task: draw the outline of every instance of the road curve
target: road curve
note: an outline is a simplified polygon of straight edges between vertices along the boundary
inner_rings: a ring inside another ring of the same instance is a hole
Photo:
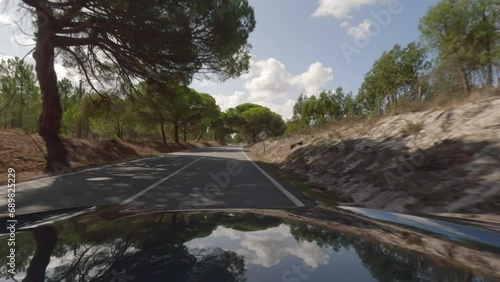
[[[16,184],[16,210],[18,214],[32,212],[78,207],[123,204],[147,209],[184,210],[216,210],[274,208],[293,208],[304,207],[307,203],[300,193],[286,183],[271,176],[248,158],[241,147],[213,147],[204,149],[167,154],[116,165],[81,171],[57,177],[53,177]],[[7,214],[7,187],[0,187],[0,214]]]

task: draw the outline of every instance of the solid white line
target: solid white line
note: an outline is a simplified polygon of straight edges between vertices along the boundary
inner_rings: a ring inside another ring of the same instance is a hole
[[[145,194],[159,185],[174,176],[193,164],[210,155],[215,154],[215,152],[211,153],[209,153],[197,159],[183,167],[175,172],[160,180],[141,191],[133,196],[127,199],[120,203],[120,205],[124,205],[128,204],[136,199],[141,196]]]
[[[276,187],[286,196],[298,207],[304,207],[306,206],[288,191],[277,181],[273,178],[260,167],[249,158],[245,152],[242,146],[242,152],[249,161],[269,180],[273,183],[275,187]]]

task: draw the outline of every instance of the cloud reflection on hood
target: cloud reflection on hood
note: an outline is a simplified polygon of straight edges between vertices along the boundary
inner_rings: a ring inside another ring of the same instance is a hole
[[[247,263],[264,266],[268,268],[278,264],[286,255],[291,255],[302,259],[304,264],[315,269],[319,266],[328,264],[330,256],[320,247],[314,242],[311,243],[306,241],[298,242],[294,239],[290,231],[290,227],[286,225],[280,225],[280,226],[261,231],[249,232],[243,232],[223,227],[219,227],[208,237],[193,240],[184,244],[190,248],[205,248],[212,245],[211,241],[224,239],[224,245],[228,244],[228,249],[244,256]]]

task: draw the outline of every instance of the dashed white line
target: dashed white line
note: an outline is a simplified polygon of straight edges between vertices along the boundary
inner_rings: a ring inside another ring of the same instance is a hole
[[[120,203],[120,205],[125,205],[130,203],[139,197],[145,194],[153,189],[159,185],[182,171],[197,162],[206,157],[210,155],[215,154],[215,152],[211,153],[209,153],[197,159],[171,174],[151,185],[146,188],[133,196],[127,199]]]
[[[18,185],[23,185],[52,180],[53,180],[67,176],[68,176],[94,171],[111,167],[118,167],[127,164],[142,161],[148,160],[160,157],[163,155],[157,155],[155,156],[147,157],[130,161],[123,162],[115,164],[111,164],[97,167],[70,172],[63,174],[41,178],[36,179],[22,182],[19,182]],[[7,187],[7,185],[3,185],[5,186],[0,186],[0,190],[8,188]],[[1,190],[0,193],[2,192]]]
[[[157,155],[123,162],[115,164],[111,164],[97,167],[74,171],[59,175],[40,178],[35,179],[21,182],[18,183],[18,185],[22,185],[29,184],[46,181],[53,180],[67,176],[74,175],[94,171],[111,167],[119,167],[128,164],[162,157],[168,155],[178,155],[184,153],[188,153],[196,150],[189,150]],[[0,186],[0,196],[2,193],[6,193],[6,191],[1,191],[4,189],[8,189],[7,185],[2,185],[4,186]]]

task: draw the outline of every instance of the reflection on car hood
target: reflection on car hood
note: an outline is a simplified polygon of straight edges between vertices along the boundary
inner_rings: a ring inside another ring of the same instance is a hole
[[[153,210],[135,209],[114,206],[110,207],[85,208],[30,214],[18,217],[16,243],[16,280],[39,281],[161,281],[325,281],[446,281],[497,281],[500,276],[499,233],[479,227],[440,220],[365,209],[351,208],[328,210],[318,208],[293,212],[252,210],[237,212],[196,212],[176,213]],[[2,226],[0,239],[1,281],[10,281],[6,267],[8,253],[6,227]]]

